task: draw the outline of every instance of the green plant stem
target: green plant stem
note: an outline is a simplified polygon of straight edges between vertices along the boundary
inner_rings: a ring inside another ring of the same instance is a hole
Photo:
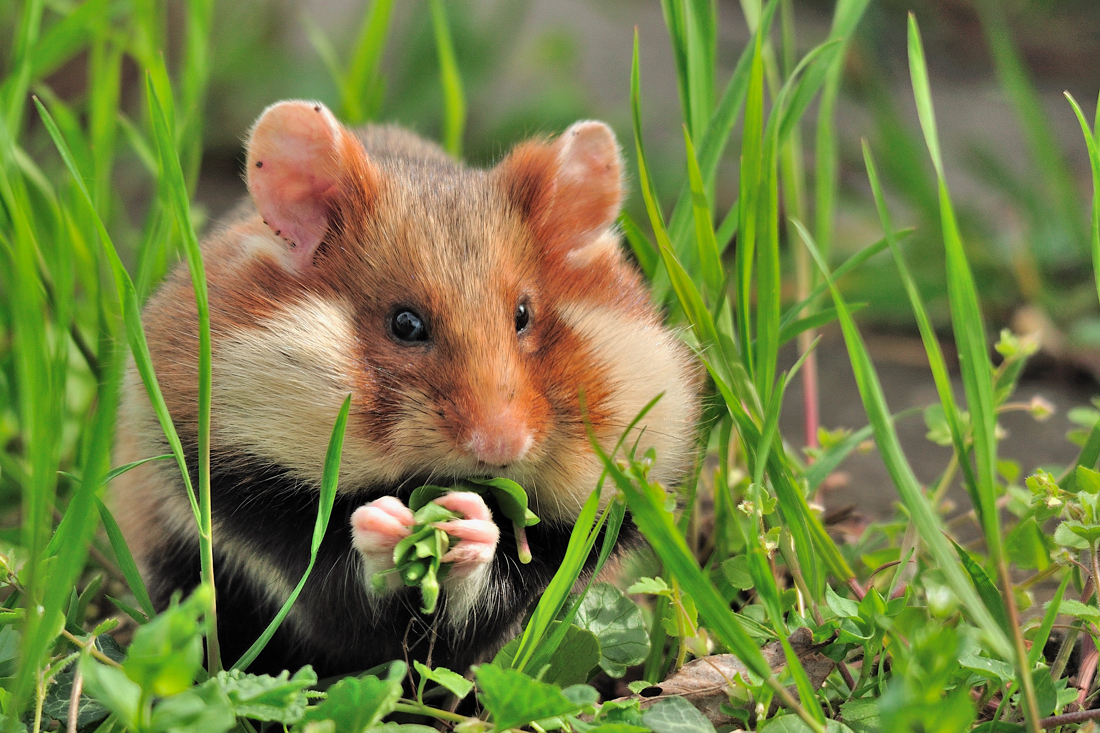
[[[458,723],[468,720],[467,717],[456,713],[429,706],[415,701],[407,700],[395,704],[394,711],[428,716],[443,720]]]
[[[1052,716],[1040,719],[1039,722],[1040,727],[1045,729],[1086,722],[1092,720],[1100,719],[1100,709],[1092,709]]]
[[[119,669],[123,669],[119,663],[103,654],[95,647],[93,642],[82,640],[70,632],[66,629],[62,629],[62,635],[74,644],[80,648],[87,648],[90,654],[99,661],[107,665]]]

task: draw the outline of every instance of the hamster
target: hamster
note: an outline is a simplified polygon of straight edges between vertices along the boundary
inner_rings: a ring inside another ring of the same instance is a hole
[[[257,638],[302,576],[308,562],[326,448],[339,407],[352,394],[335,506],[310,579],[279,631],[250,670],[274,673],[311,663],[322,677],[363,670],[392,659],[423,659],[460,671],[491,656],[517,629],[561,562],[573,524],[602,472],[585,431],[586,418],[603,445],[611,447],[643,406],[660,393],[663,397],[627,440],[656,450],[655,478],[674,486],[693,460],[700,371],[691,353],[663,323],[642,279],[623,254],[615,225],[622,198],[622,160],[613,132],[601,122],[579,121],[557,138],[524,141],[489,171],[467,168],[437,146],[391,125],[346,130],[321,103],[287,100],[266,109],[246,141],[248,199],[201,244],[208,281],[212,339],[211,495],[219,635],[224,661],[231,664]],[[392,546],[409,531],[408,496],[417,485],[504,476],[524,485],[540,523],[527,529],[533,561],[520,564],[511,525],[490,500],[463,491],[440,500],[461,516],[444,527],[455,541],[436,614],[421,615],[419,591],[392,583],[372,588],[371,574],[392,567]],[[149,462],[115,479],[113,508],[158,609],[178,590],[186,594],[200,582],[197,528],[175,463]],[[197,487],[197,317],[189,271],[182,263],[173,269],[142,312],[152,360]],[[131,366],[124,389],[116,453],[122,463],[170,451],[136,371]]]

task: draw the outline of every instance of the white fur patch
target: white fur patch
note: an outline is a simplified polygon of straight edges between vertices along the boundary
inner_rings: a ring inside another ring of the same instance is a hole
[[[218,340],[213,356],[212,403],[212,442],[221,448],[239,449],[286,468],[303,481],[316,484],[320,480],[331,431],[342,402],[352,390],[349,375],[362,371],[353,364],[355,339],[350,316],[340,304],[312,298],[291,306],[251,328],[233,330]],[[376,449],[357,438],[349,427],[345,440],[341,466],[341,486],[354,485],[378,478],[385,462]]]
[[[675,482],[691,459],[696,413],[690,363],[687,350],[668,329],[655,323],[626,319],[621,312],[609,307],[580,303],[559,308],[559,314],[591,348],[595,357],[605,369],[611,384],[609,406],[612,417],[610,429],[599,437],[607,449],[612,448],[622,431],[653,398],[662,393],[662,397],[624,441],[624,449],[628,449],[638,440],[636,456],[640,458],[651,447],[656,450],[657,460],[651,476],[667,484]]]

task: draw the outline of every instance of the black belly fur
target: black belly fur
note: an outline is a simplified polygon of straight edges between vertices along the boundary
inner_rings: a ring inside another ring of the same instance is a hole
[[[457,630],[443,619],[443,606],[432,616],[421,615],[419,589],[402,588],[369,605],[357,554],[351,543],[350,517],[357,507],[386,493],[380,491],[338,495],[313,571],[296,603],[295,624],[288,619],[248,671],[275,674],[311,663],[321,678],[361,671],[395,659],[416,659],[459,671],[492,655],[518,628],[523,616],[545,589],[564,556],[572,526],[543,522],[527,529],[533,560],[525,566],[519,562],[512,527],[491,500],[487,501],[502,532],[487,591],[464,626]],[[211,496],[215,526],[249,548],[248,552],[283,570],[292,587],[306,570],[318,505],[317,489],[300,484],[281,469],[236,455],[230,460],[212,460]],[[262,592],[262,579],[249,577],[242,564],[227,561],[216,536],[214,558],[220,645],[225,666],[235,663],[277,613],[279,605]],[[163,609],[174,591],[190,592],[200,581],[198,546],[194,541],[168,536],[148,554],[150,592],[159,611]],[[629,519],[623,527],[621,540],[637,533]],[[586,561],[586,572],[593,568],[595,553]],[[410,482],[402,500],[418,482]]]

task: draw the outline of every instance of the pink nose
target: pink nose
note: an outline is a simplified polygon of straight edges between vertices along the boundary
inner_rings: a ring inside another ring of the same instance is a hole
[[[494,465],[507,465],[520,460],[527,454],[533,442],[533,438],[523,419],[511,411],[506,410],[479,423],[471,433],[466,449],[481,462]]]

